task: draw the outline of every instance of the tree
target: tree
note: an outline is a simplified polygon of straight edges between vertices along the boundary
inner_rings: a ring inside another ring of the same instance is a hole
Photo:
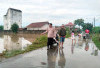
[[[78,19],[74,21],[74,24],[79,26],[79,27],[84,25],[84,19]]]
[[[84,22],[83,27],[84,32],[87,28],[90,32],[92,32],[93,26],[91,23],[85,23]]]
[[[0,30],[3,30],[4,28],[4,26],[0,25]]]
[[[14,23],[11,27],[11,30],[15,33],[19,32],[18,31],[18,27],[19,28],[18,24]]]

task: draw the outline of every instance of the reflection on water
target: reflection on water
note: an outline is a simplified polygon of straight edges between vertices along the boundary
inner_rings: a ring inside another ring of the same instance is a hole
[[[66,39],[64,45],[64,49],[60,49],[55,46],[54,47],[56,48],[52,49],[51,49],[47,51],[46,48],[47,47],[41,48],[39,49],[24,55],[21,56],[23,57],[16,59],[17,58],[13,59],[16,60],[12,62],[12,59],[10,63],[9,61],[1,64],[1,66],[3,66],[5,68],[11,68],[12,66],[12,65],[19,68],[30,68],[28,67],[35,68],[100,68],[100,52],[96,47],[92,41],[91,39],[87,39],[86,41],[80,40],[78,40],[76,44],[72,45],[71,39]],[[20,37],[18,38],[22,38],[24,37]],[[81,45],[77,45],[79,44],[81,43]]]
[[[71,47],[71,53],[73,54],[77,51],[81,51],[90,53],[90,55],[98,56],[98,52],[99,50],[98,49],[92,41],[91,39],[78,39],[78,37],[76,37],[77,41],[77,43],[75,44],[69,44],[71,45],[70,49]],[[74,51],[75,51],[75,52],[74,53]]]
[[[64,68],[65,66],[66,61],[63,50],[62,48],[60,51],[59,49],[59,56],[58,65],[60,68]]]
[[[66,60],[64,54],[63,49],[59,49],[57,46],[56,48],[52,50],[48,50],[47,53],[47,60],[48,64],[47,68],[57,68],[58,65],[60,68],[64,68],[65,66]]]
[[[88,57],[83,59],[87,59],[90,55],[97,56],[98,56],[98,51],[99,51],[95,45],[93,43],[91,39],[86,39],[88,40],[83,41],[85,40],[79,40],[78,39],[77,44],[73,44],[73,46],[70,42],[71,47],[70,45],[70,50],[69,52],[69,47],[68,49],[69,45],[65,46],[64,49],[61,49],[57,48],[52,50],[48,50],[47,53],[47,64],[48,62],[47,68],[66,68],[66,63],[69,63],[67,62],[66,62],[66,58],[68,61],[69,58],[76,60],[74,59],[80,60],[82,59],[78,58],[78,56],[81,57],[81,56],[86,57]],[[69,40],[68,42],[65,42],[65,44],[68,44]],[[66,53],[67,57],[70,57],[68,58],[65,57],[65,56]],[[73,57],[74,55],[75,57],[76,58]],[[64,52],[62,51],[64,50]],[[63,53],[65,52],[65,54]],[[70,41],[71,43],[71,40]]]
[[[71,51],[73,55],[74,52],[74,46],[76,46],[72,44],[71,47]]]
[[[85,50],[88,51],[89,49],[89,44],[87,40],[85,43]]]
[[[22,43],[22,38],[14,37],[13,35],[13,37],[6,35],[4,35],[4,49],[8,50],[6,51],[14,50],[18,50],[22,48],[22,45],[21,47]]]
[[[6,50],[8,51],[15,50],[24,50],[25,48],[26,47],[31,44],[32,44],[32,43],[24,38],[24,37],[16,35],[0,35],[0,53],[1,53]]]
[[[96,44],[93,44],[91,39],[88,39],[84,42],[85,46],[84,44],[85,48],[84,47],[85,51],[87,51],[91,52],[91,55],[98,56],[98,48],[94,45]]]
[[[48,50],[47,52],[47,56],[48,60],[47,59],[48,63],[48,68],[55,68],[57,56],[58,54],[58,48],[52,50]]]
[[[91,39],[87,39],[83,40],[78,40],[78,44],[75,46],[81,49],[83,49],[88,52],[90,52],[91,55],[97,56],[98,54],[99,49],[98,51],[98,49],[92,41]],[[74,48],[72,44],[71,48],[72,54],[74,52]]]

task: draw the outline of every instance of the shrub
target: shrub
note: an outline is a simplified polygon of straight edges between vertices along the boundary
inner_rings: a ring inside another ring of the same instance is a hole
[[[18,27],[19,28],[18,24],[14,23],[11,27],[11,30],[15,33],[19,32],[18,31]]]

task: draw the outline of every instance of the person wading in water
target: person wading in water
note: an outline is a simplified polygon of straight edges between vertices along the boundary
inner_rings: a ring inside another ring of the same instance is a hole
[[[48,33],[48,39],[47,46],[47,50],[54,48],[53,47],[53,38],[55,37],[54,33],[55,35],[55,29],[52,25],[52,23],[49,23],[49,26],[46,31],[42,33],[42,35],[46,33]]]
[[[62,24],[61,28],[58,33],[59,33],[60,39],[59,48],[62,47],[63,49],[63,45],[65,38],[66,34],[66,30],[63,24]]]

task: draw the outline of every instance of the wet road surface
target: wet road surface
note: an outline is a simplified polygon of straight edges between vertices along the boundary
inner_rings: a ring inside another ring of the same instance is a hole
[[[91,40],[84,41],[80,40],[78,41],[77,39],[77,43],[73,45],[71,43],[71,39],[66,39],[64,45],[64,49],[58,49],[56,46],[54,49],[50,50],[48,50],[48,52],[46,47],[30,52],[29,52],[25,54],[21,55],[5,60],[1,62],[0,63],[0,68],[100,68],[100,51],[99,51]]]

